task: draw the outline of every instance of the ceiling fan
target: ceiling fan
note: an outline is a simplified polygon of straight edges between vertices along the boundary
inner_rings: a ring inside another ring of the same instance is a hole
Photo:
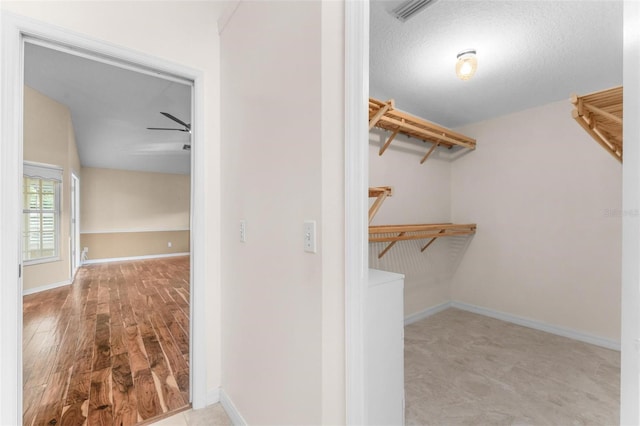
[[[152,130],[159,130],[178,131],[185,132],[191,134],[191,125],[186,123],[178,118],[169,113],[165,112],[161,112],[159,113],[185,127],[181,128],[165,128],[151,127],[147,127],[147,129]],[[190,150],[191,148],[190,144],[184,144],[182,150]]]

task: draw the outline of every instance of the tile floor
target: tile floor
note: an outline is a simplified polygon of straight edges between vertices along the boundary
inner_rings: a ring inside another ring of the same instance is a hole
[[[154,426],[231,426],[232,424],[224,409],[220,403],[217,403],[199,410],[195,410],[191,409],[174,415],[150,424]]]
[[[456,309],[449,309],[405,328],[405,369],[406,425],[572,425],[576,424],[615,425],[619,422],[620,353],[584,343]],[[152,424],[156,426],[228,426],[232,423],[219,403],[201,410],[188,410]]]
[[[405,373],[406,425],[571,425],[575,424],[616,425],[619,421],[620,353],[592,345],[456,309],[449,309],[405,327]]]

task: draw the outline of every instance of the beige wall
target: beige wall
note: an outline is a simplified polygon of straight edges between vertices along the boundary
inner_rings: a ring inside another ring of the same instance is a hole
[[[110,259],[128,257],[163,255],[178,253],[188,253],[190,250],[190,231],[158,231],[156,232],[123,232],[101,233],[87,233],[81,234],[80,245],[83,248],[88,248],[87,257],[88,261],[99,259]]]
[[[202,255],[207,283],[206,296],[207,313],[204,326],[207,330],[207,371],[199,374],[206,374],[207,388],[210,393],[215,393],[220,383],[220,296],[219,261],[220,257],[219,230],[220,165],[219,110],[219,41],[215,21],[223,4],[219,2],[179,1],[148,2],[134,1],[93,1],[89,2],[63,1],[1,1],[2,9],[52,24],[58,27],[133,50],[151,55],[201,71],[204,95],[201,106],[204,120],[204,145],[198,149],[198,155],[204,156],[206,167],[204,178],[205,207],[202,213],[207,222],[204,229],[206,244]]]
[[[71,278],[70,263],[70,246],[69,237],[70,233],[71,173],[79,173],[80,167],[70,111],[67,107],[49,98],[25,85],[24,92],[24,160],[50,164],[63,168],[63,181],[61,187],[61,200],[59,253],[60,261],[24,266],[23,290],[28,291],[47,286],[64,283],[69,283]]]
[[[457,222],[478,222],[478,230],[463,256],[452,283],[453,299],[620,342],[621,254],[621,197],[622,167],[579,127],[570,116],[571,104],[566,100],[464,127],[462,131],[477,138],[478,147],[475,152],[452,162],[452,215]]]
[[[81,173],[82,178],[81,191],[81,233],[151,231],[170,230],[189,230],[190,210],[190,175],[185,175],[131,171],[83,167]]]
[[[379,150],[391,133],[375,129],[370,132],[369,143],[369,186],[391,186],[395,189],[393,195],[387,198],[373,220],[372,225],[439,223],[451,221],[451,167],[448,149],[435,151],[423,165],[419,163],[432,144],[398,135],[382,156],[379,155]],[[399,242],[379,260],[378,255],[389,243],[369,243],[369,267],[401,273],[405,275],[404,297],[405,301],[405,317],[451,300],[450,286],[452,269],[451,252],[453,239],[442,238],[434,242],[426,251],[420,252],[426,241],[419,240]],[[370,204],[375,200],[371,197]]]
[[[189,252],[190,186],[190,176],[184,175],[128,171],[85,167],[81,172],[81,249],[88,248],[88,260]]]

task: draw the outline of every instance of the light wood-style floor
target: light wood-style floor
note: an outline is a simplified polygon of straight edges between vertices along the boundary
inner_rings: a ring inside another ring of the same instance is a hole
[[[72,285],[23,297],[23,425],[132,425],[171,411],[183,409],[189,405],[189,256],[161,259],[88,265],[79,270]]]
[[[572,425],[576,424],[617,425],[619,420],[620,353],[607,349],[456,309],[449,309],[405,327],[405,375],[406,425]]]

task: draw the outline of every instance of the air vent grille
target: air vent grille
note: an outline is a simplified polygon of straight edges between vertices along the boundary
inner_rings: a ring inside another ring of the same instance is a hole
[[[410,0],[403,3],[392,11],[392,15],[401,22],[405,22],[419,12],[423,10],[428,6],[436,2],[438,0]]]

